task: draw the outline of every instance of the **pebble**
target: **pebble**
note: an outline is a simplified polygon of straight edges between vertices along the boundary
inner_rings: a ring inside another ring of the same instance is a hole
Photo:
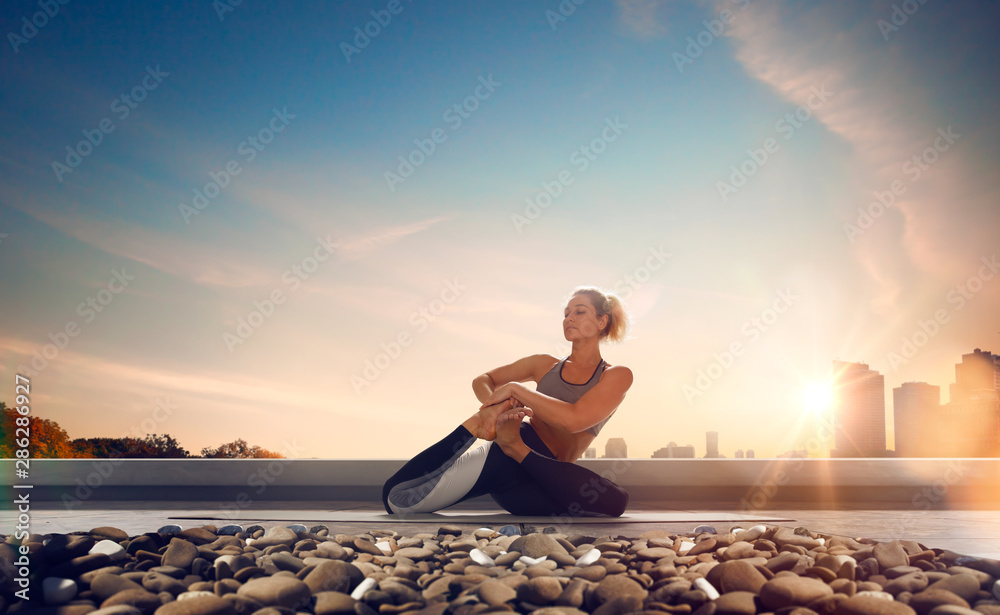
[[[162,536],[169,536],[179,534],[183,529],[179,525],[173,524],[169,524],[163,526],[156,531],[156,533]]]
[[[1000,615],[1000,604],[989,599],[992,592],[1000,600],[1000,562],[931,549],[912,541],[878,542],[818,534],[805,529],[761,525],[719,533],[700,527],[685,535],[654,529],[637,538],[564,534],[565,528],[500,527],[464,530],[458,525],[441,525],[436,532],[403,536],[385,528],[352,535],[332,533],[328,527],[293,525],[286,527],[206,526],[121,537],[116,528],[100,528],[93,533],[34,535],[27,540],[34,550],[43,608],[38,615],[391,615],[470,615],[507,610],[545,614],[588,612],[600,615],[675,613],[706,615],[750,615],[759,609],[782,615],[974,615]],[[16,552],[0,541],[0,566],[7,566]],[[9,594],[0,596],[0,615],[8,613]]]
[[[71,579],[60,578],[56,577],[48,577],[43,580],[42,585],[44,602],[48,605],[60,605],[70,601],[76,596],[78,589],[76,582]]]

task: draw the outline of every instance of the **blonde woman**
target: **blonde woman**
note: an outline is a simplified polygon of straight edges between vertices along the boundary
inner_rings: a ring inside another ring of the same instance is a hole
[[[450,434],[409,461],[383,487],[383,502],[388,512],[397,514],[432,512],[473,497],[488,494],[505,510],[520,515],[620,516],[627,506],[628,494],[614,482],[575,464],[622,402],[634,378],[626,366],[610,366],[601,356],[600,343],[624,339],[629,323],[623,304],[615,295],[585,286],[572,292],[564,311],[563,334],[572,345],[571,353],[562,360],[547,354],[532,355],[481,374],[473,380],[473,390],[483,406]],[[488,441],[482,447],[469,451],[477,438]],[[534,390],[521,383],[536,382]]]

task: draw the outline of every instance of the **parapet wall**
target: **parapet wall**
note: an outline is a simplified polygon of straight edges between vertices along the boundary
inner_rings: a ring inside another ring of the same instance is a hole
[[[634,502],[696,502],[746,510],[762,510],[784,505],[809,504],[859,507],[874,504],[905,509],[956,508],[1000,502],[1000,459],[586,459],[578,463],[624,486]],[[286,501],[379,500],[383,482],[403,465],[404,460],[265,459],[257,460],[188,459],[31,459],[29,480],[18,480],[13,458],[0,461],[0,473],[8,485],[32,484],[32,500],[73,502],[118,500],[275,502]]]

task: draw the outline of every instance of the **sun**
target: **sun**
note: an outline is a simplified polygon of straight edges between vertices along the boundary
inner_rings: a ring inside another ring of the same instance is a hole
[[[807,387],[803,393],[802,399],[807,411],[814,414],[820,414],[830,408],[833,404],[833,392],[832,387],[826,384],[818,383]]]

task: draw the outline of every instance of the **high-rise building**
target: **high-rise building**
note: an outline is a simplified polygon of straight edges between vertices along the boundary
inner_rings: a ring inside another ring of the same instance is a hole
[[[694,445],[679,446],[674,442],[670,442],[666,447],[659,449],[652,454],[652,458],[695,458]]]
[[[940,387],[920,382],[906,382],[893,390],[893,409],[895,440],[895,453],[897,457],[916,457],[937,456],[942,453],[940,443],[943,425],[939,425],[942,417],[940,398]]]
[[[746,459],[751,459],[755,458],[755,454],[753,449],[748,449],[745,454]]]
[[[956,382],[950,385],[950,402],[942,407],[942,422],[947,423],[947,429],[941,434],[944,438],[941,454],[946,456],[967,457],[994,457],[1000,455],[1000,356],[976,348],[973,353],[962,355],[962,362],[955,366]]]
[[[606,446],[605,458],[627,458],[627,448],[625,440],[622,438],[610,438],[607,443]]]
[[[718,437],[719,436],[718,432],[710,431],[706,433],[706,458],[719,458]]]
[[[868,364],[843,362],[834,360],[833,365],[835,450],[830,452],[832,457],[886,457],[885,395],[884,376],[869,368]]]
[[[744,457],[744,453],[743,449],[738,449],[735,454],[735,458],[738,459],[743,459]]]

